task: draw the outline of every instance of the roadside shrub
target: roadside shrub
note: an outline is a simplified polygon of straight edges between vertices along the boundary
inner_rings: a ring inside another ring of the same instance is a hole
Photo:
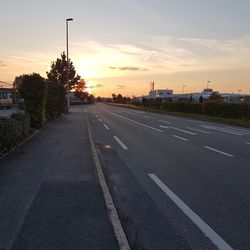
[[[165,110],[172,112],[176,112],[191,113],[201,114],[202,110],[202,105],[199,103],[180,102],[165,102],[162,104],[162,108]]]
[[[205,102],[202,107],[203,109],[203,114],[208,115],[226,118],[246,120],[249,120],[250,118],[250,105],[246,103],[239,104],[235,103],[227,103],[209,102]]]
[[[30,119],[28,114],[23,113],[19,112],[21,113],[12,114],[10,118],[6,118],[0,119],[0,155],[9,151],[16,145],[29,135],[30,129]]]
[[[66,105],[65,98],[65,90],[63,86],[61,84],[52,82],[48,82],[47,85],[47,90],[46,109],[46,119],[50,121],[51,120],[55,119],[58,116],[63,112],[65,112],[65,103]]]
[[[30,116],[31,127],[35,128],[39,128],[43,126],[46,121],[45,112],[46,104],[47,88],[47,84],[44,78],[42,78],[39,74],[33,73],[34,74],[27,75],[23,75],[22,78],[22,85],[21,83],[18,89],[20,95],[24,100],[24,109]]]
[[[16,121],[17,128],[19,133],[18,137],[21,141],[22,140],[29,135],[30,131],[30,118],[28,114],[23,112],[19,112],[17,113],[13,113],[10,118]]]
[[[233,119],[250,120],[250,103],[225,103],[221,102],[211,101],[200,103],[182,102],[170,101],[166,101],[161,103],[156,100],[155,101],[144,99],[142,105],[146,107],[159,108],[159,104],[161,109],[171,112],[178,112],[196,114],[206,115],[211,116]]]

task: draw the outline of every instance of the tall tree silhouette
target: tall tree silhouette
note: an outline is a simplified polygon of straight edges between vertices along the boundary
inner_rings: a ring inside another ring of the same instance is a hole
[[[56,82],[62,84],[67,90],[67,59],[64,51],[61,55],[61,58],[57,58],[57,60],[52,62],[50,71],[48,72],[46,72],[48,77],[49,81],[54,82]],[[77,74],[76,75],[76,71],[72,61],[69,58],[69,81],[70,89],[72,89],[76,87],[81,77]]]

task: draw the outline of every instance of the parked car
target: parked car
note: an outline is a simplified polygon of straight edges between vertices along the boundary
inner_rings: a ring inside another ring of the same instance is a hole
[[[10,109],[11,108],[13,104],[12,99],[8,98],[1,98],[0,101],[0,109],[5,109],[3,108]]]

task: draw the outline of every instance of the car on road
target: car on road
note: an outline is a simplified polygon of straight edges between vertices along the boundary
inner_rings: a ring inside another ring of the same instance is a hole
[[[5,109],[3,108],[7,109],[11,109],[11,108],[13,104],[12,99],[10,98],[0,98],[0,109]]]

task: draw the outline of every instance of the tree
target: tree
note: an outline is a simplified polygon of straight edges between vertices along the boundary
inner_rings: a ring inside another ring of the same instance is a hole
[[[116,94],[113,93],[112,96],[113,102],[116,102]]]
[[[199,99],[199,103],[203,103],[203,96],[201,95]]]
[[[96,99],[97,102],[101,102],[102,100],[100,96],[99,95]]]
[[[89,104],[94,103],[95,98],[94,97],[91,93],[90,96],[89,94],[87,100]]]
[[[75,86],[75,90],[74,95],[79,99],[82,101],[83,101],[88,98],[89,94],[85,91],[86,89],[86,83],[84,79],[81,79],[77,85]]]
[[[120,94],[118,94],[116,100],[117,98],[116,102],[121,103],[122,103],[123,99],[122,95]]]
[[[189,100],[189,102],[192,102],[193,100],[193,95],[191,93]]]
[[[13,85],[15,89],[19,89],[21,84],[22,84],[23,79],[25,75],[19,75],[21,76],[16,76],[14,81],[13,84]]]
[[[64,51],[61,55],[61,58],[57,58],[57,60],[52,62],[50,71],[48,72],[46,72],[49,81],[59,83],[64,86],[65,90],[67,89],[67,59]],[[72,61],[69,58],[69,81],[70,89],[71,89],[75,88],[78,84],[80,79],[80,77],[76,72],[75,68]]]
[[[80,79],[78,83],[75,87],[75,92],[84,92],[86,89],[86,83],[84,79]]]
[[[208,100],[211,102],[222,102],[222,98],[220,94],[217,92],[213,92],[210,96]]]

